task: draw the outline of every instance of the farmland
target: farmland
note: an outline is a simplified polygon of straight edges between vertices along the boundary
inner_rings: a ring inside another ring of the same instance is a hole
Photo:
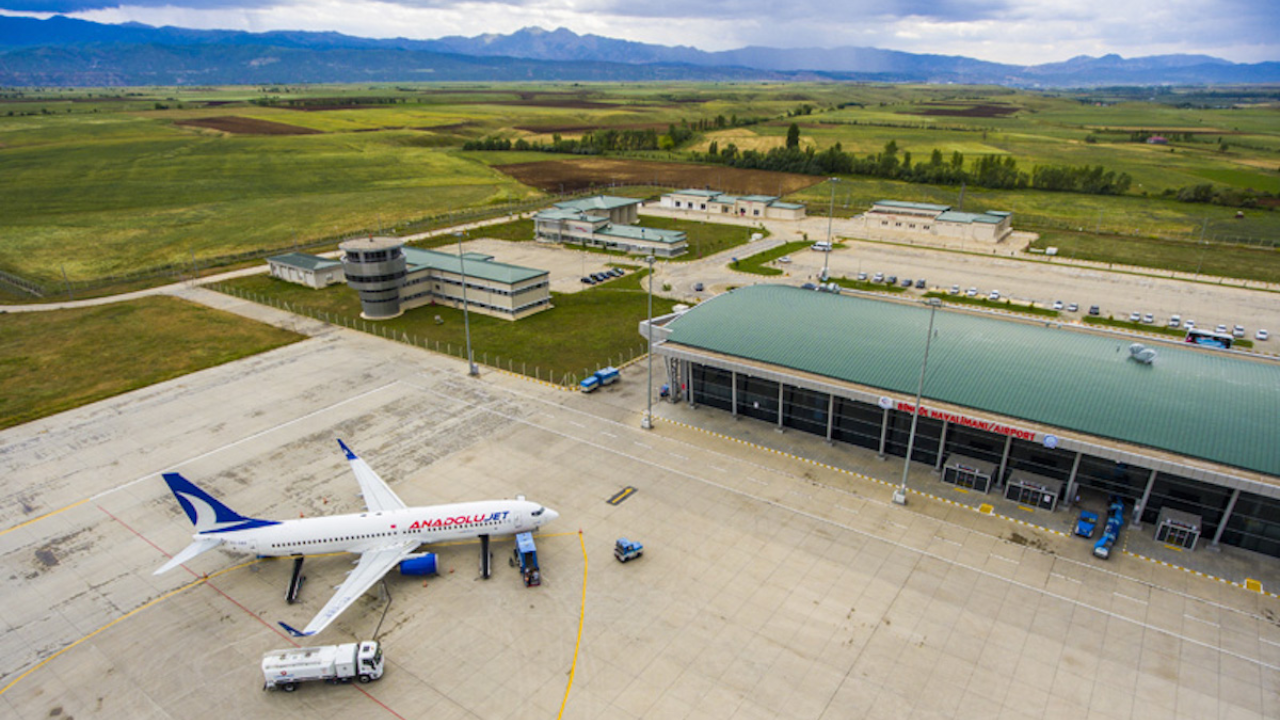
[[[654,193],[665,187],[708,186],[732,192],[781,195],[825,213],[829,190],[818,178],[691,163],[714,144],[764,152],[783,145],[792,122],[800,129],[800,147],[818,152],[837,146],[860,156],[880,152],[890,140],[920,163],[935,149],[971,160],[987,155],[1013,158],[1024,172],[1041,165],[1098,165],[1131,175],[1134,183],[1121,197],[967,187],[965,209],[1012,209],[1017,226],[1108,235],[1272,244],[1280,237],[1280,217],[1267,209],[1280,191],[1280,114],[1274,96],[1252,93],[1249,104],[1224,102],[1223,96],[1171,89],[1142,100],[1127,92],[1047,93],[981,87],[815,84],[755,84],[517,85],[456,83],[407,85],[14,90],[0,93],[0,217],[0,270],[54,289],[162,267],[227,265],[233,256],[311,246],[360,232],[392,232],[462,212],[495,214],[573,190],[629,185]],[[674,147],[585,157],[541,152],[461,151],[463,142],[494,137],[542,143],[609,130],[649,130],[661,134],[686,127],[689,139]],[[960,188],[848,176],[837,188],[837,214],[854,215],[881,197],[958,205]],[[1235,208],[1179,201],[1166,195],[1196,185],[1265,195],[1238,219]],[[1157,131],[1171,137],[1163,146],[1140,139]]]

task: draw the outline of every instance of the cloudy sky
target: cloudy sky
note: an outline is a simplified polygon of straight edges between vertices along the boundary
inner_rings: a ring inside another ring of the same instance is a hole
[[[1017,64],[1053,63],[1079,55],[1119,54],[1127,57],[1181,53],[1207,54],[1238,62],[1280,61],[1280,3],[1271,0],[875,0],[467,0],[124,0],[0,0],[0,13],[42,16],[55,12],[107,24],[134,21],[154,25],[260,31],[287,29],[337,32],[368,37],[435,38],[450,35],[506,34],[530,25],[644,42],[722,50],[746,46],[803,47],[857,46],[956,55]]]

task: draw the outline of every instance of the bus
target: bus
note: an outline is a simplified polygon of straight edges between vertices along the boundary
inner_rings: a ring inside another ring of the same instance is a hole
[[[1192,328],[1187,331],[1185,342],[1194,344],[1205,347],[1221,349],[1229,349],[1232,345],[1234,337],[1228,333],[1222,333],[1196,328]]]

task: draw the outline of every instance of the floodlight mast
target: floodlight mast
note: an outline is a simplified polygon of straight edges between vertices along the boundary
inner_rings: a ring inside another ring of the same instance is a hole
[[[933,332],[934,319],[937,308],[942,304],[938,298],[928,298],[927,303],[930,307],[930,317],[924,355],[922,362],[913,411],[901,483],[894,493],[892,499],[895,504],[907,505],[906,491],[908,474],[920,410],[925,374]]]
[[[835,184],[839,179],[832,176],[829,180],[831,190],[829,208],[829,221],[828,225],[826,254],[824,258],[824,264],[821,279],[825,283],[828,279],[828,264],[830,255],[833,249],[832,244],[832,226],[834,215],[834,194]]]
[[[648,339],[648,376],[647,409],[641,425],[644,430],[652,429],[653,368],[653,290],[655,258],[652,254],[644,259],[649,266],[648,319],[647,331]]]

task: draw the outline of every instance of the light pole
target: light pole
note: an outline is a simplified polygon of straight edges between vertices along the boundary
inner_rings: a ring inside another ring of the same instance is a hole
[[[919,378],[908,442],[901,483],[892,496],[893,503],[906,505],[906,486],[908,474],[920,410],[926,368],[933,331],[934,318],[937,307],[941,305],[941,301],[937,298],[929,298],[927,303],[930,307],[930,316],[928,333],[926,339],[926,345]],[[939,448],[939,453],[943,449]]]
[[[833,177],[829,179],[831,191],[829,205],[829,217],[826,254],[824,258],[824,265],[821,277],[822,282],[826,282],[828,278],[828,263],[830,255],[833,250],[832,243],[832,226],[834,215],[834,195],[835,185],[839,178]]]
[[[464,330],[466,341],[466,357],[468,365],[468,374],[472,376],[479,376],[478,369],[474,362],[469,331],[469,318],[466,289],[467,285],[467,278],[465,272],[465,264],[462,245],[464,232],[460,231],[455,233],[458,239],[459,258],[462,281],[462,295],[464,315]]]
[[[645,262],[649,265],[648,319],[647,333],[648,337],[648,376],[647,409],[641,424],[642,428],[647,430],[652,429],[652,401],[653,379],[653,290],[655,257],[652,254],[645,258]]]

